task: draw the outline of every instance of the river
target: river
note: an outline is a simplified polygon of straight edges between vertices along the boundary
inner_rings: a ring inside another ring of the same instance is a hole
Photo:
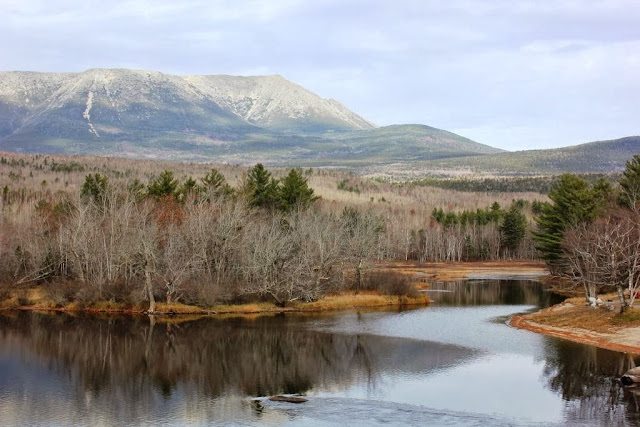
[[[411,310],[346,312],[316,315],[293,314],[247,318],[211,318],[191,320],[122,316],[67,315],[58,313],[0,312],[0,415],[2,425],[234,424],[239,425],[512,425],[640,425],[640,393],[620,387],[615,378],[640,361],[637,357],[510,328],[506,323],[510,314],[525,312],[558,302],[539,282],[522,280],[470,280],[456,283],[434,285],[429,293],[435,303],[429,307]],[[283,393],[303,394],[309,401],[302,404],[271,402],[265,397]]]

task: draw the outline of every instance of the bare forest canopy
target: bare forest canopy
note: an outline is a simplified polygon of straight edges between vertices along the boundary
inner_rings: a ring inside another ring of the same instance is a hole
[[[238,166],[163,162],[92,157],[0,154],[0,279],[9,291],[43,285],[58,304],[79,301],[86,304],[105,299],[134,304],[169,300],[201,305],[266,300],[283,305],[290,301],[312,301],[329,292],[353,289],[373,289],[383,293],[409,294],[413,291],[401,281],[382,283],[368,273],[368,266],[379,260],[460,261],[468,260],[531,259],[537,257],[531,238],[534,214],[547,199],[536,193],[470,193],[406,184],[392,184],[320,169],[268,169],[260,165],[250,168]]]

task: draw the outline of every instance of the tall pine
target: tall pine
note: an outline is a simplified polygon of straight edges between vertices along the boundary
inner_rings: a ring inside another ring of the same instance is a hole
[[[302,209],[306,209],[319,198],[314,195],[314,190],[308,186],[308,182],[299,169],[291,169],[289,173],[282,181],[280,189],[280,205],[282,210],[289,211],[297,208]]]
[[[618,201],[620,205],[635,210],[640,209],[640,155],[634,155],[633,159],[626,163],[626,167],[620,180],[620,192]]]
[[[251,206],[271,209],[279,207],[280,198],[278,188],[278,183],[264,167],[263,165],[259,163],[251,169],[248,174],[245,186],[245,190],[248,199]]]
[[[553,185],[549,193],[552,203],[543,205],[541,215],[536,218],[537,230],[534,234],[536,246],[552,272],[560,272],[564,270],[564,260],[562,246],[562,242],[565,230],[581,223],[593,220],[604,206],[607,195],[602,185],[592,189],[584,179],[571,174],[563,174],[558,182]]]
[[[173,172],[167,170],[163,170],[155,179],[151,180],[148,186],[147,190],[149,195],[158,198],[163,198],[169,196],[176,196],[178,193],[178,188],[179,184],[178,180],[174,179]]]
[[[525,236],[527,227],[527,221],[525,215],[521,212],[516,203],[513,203],[508,211],[504,214],[500,229],[501,236],[504,247],[511,251],[515,251],[519,246]]]

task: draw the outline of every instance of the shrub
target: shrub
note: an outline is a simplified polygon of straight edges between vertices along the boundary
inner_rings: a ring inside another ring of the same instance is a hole
[[[78,283],[67,281],[60,281],[62,282],[48,283],[44,288],[45,294],[57,307],[63,306],[73,301],[80,288]]]
[[[369,290],[376,291],[384,295],[404,296],[413,297],[417,297],[419,293],[409,278],[401,274],[385,272],[375,272],[367,275],[365,279],[364,289]]]

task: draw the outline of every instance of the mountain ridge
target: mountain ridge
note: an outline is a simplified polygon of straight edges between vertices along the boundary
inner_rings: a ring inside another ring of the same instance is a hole
[[[640,154],[640,136],[627,136],[615,139],[589,142],[559,148],[528,150],[492,154],[484,156],[469,156],[462,159],[449,158],[433,162],[432,167],[448,169],[452,171],[466,169],[478,173],[501,175],[527,174],[592,173],[600,173],[619,172],[623,170],[627,161],[634,155]]]
[[[259,161],[272,164],[289,162],[331,165],[343,161],[359,165],[391,160],[400,161],[491,153],[501,151],[448,132],[428,127],[378,127],[350,110],[334,99],[325,99],[279,75],[262,76],[198,75],[177,76],[154,71],[96,68],[78,73],[0,72],[0,149],[22,152],[45,153],[115,155],[204,161],[208,159],[244,163]]]

